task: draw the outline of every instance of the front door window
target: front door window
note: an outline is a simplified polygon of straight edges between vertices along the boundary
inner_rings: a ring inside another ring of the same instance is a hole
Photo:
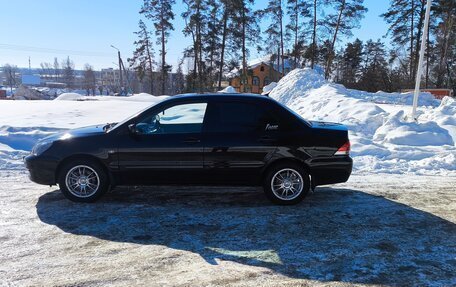
[[[207,105],[207,103],[192,103],[188,104],[183,104],[170,107],[163,110],[156,114],[152,115],[137,123],[136,128],[139,134],[164,134],[187,133],[198,133],[202,131],[202,127]]]

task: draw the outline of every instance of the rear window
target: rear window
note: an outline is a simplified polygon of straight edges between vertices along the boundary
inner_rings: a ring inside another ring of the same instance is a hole
[[[293,110],[287,106],[279,102],[277,102],[278,104],[290,113],[294,115],[295,117],[303,122],[309,127],[313,126],[312,125],[311,122],[305,119],[300,115]]]

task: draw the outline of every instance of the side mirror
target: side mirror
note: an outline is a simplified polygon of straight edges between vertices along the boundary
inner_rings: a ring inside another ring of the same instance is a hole
[[[128,129],[130,133],[130,134],[135,135],[139,134],[138,133],[138,131],[136,127],[136,124],[130,124],[128,125]]]

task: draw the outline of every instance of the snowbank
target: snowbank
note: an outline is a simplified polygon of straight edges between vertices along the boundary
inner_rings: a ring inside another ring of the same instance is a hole
[[[74,101],[83,100],[85,97],[83,95],[76,93],[63,93],[56,98],[53,100],[60,101],[64,101],[62,100],[69,101]]]
[[[227,87],[218,92],[219,93],[238,93],[234,87],[230,86]]]
[[[135,94],[131,96],[84,96],[80,94],[76,93],[64,93],[53,100],[58,101],[123,101],[146,102],[154,102],[165,98],[168,96],[162,96],[156,97],[152,95],[147,93],[143,93]]]
[[[374,140],[379,142],[390,143],[398,145],[411,146],[431,146],[454,145],[453,139],[449,134],[447,130],[441,127],[435,122],[431,121],[422,123],[410,122],[404,122],[404,111],[400,111],[390,117],[389,117],[384,124],[377,129],[374,135]]]
[[[269,96],[290,107],[306,119],[341,122],[348,126],[352,145],[352,154],[354,158],[354,170],[358,173],[370,172],[430,174],[449,174],[456,175],[456,102],[449,97],[441,101],[434,99],[429,93],[421,93],[419,100],[419,123],[411,123],[404,120],[406,114],[410,114],[413,97],[412,93],[388,93],[382,92],[372,93],[348,89],[341,85],[327,82],[321,74],[310,69],[295,69],[283,78],[271,92]]]
[[[271,82],[271,83],[263,87],[263,90],[262,95],[265,95],[270,93],[277,85],[277,83],[275,82]]]

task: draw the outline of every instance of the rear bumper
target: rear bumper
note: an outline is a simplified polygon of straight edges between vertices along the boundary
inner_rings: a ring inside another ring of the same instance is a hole
[[[24,158],[25,165],[29,172],[29,176],[30,180],[36,183],[46,185],[55,185],[56,183],[55,173],[56,169],[56,163],[54,159],[44,157],[29,155]]]
[[[351,174],[353,165],[353,160],[348,156],[332,156],[334,157],[322,158],[317,158],[311,159],[308,163],[312,177],[313,186],[339,183],[346,182],[349,178]]]

